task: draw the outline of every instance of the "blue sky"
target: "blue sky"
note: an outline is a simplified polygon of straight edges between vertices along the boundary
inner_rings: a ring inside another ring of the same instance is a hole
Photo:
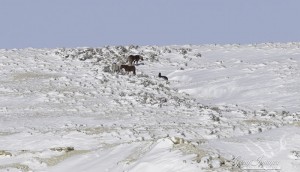
[[[28,47],[41,48],[70,47],[80,47],[84,46],[95,47],[100,47],[106,45],[157,45],[210,44],[219,43],[217,44],[238,43],[245,44],[250,43],[273,42],[300,42],[300,26],[299,22],[300,10],[300,0],[1,0],[0,11],[0,48],[24,48]]]

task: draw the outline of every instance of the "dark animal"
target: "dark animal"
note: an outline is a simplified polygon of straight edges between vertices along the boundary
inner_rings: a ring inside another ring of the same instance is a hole
[[[131,70],[135,76],[136,73],[136,69],[135,66],[123,65],[121,65],[120,68],[120,70],[125,69],[125,70],[128,74]]]
[[[138,61],[141,60],[143,61],[143,57],[139,55],[129,55],[128,57],[128,61],[130,65],[134,64],[138,64]]]
[[[160,72],[158,76],[160,78],[162,78],[167,81],[168,81],[168,77],[160,75],[162,74]]]

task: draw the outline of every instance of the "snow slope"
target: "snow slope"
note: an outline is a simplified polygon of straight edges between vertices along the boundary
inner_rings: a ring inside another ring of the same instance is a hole
[[[100,48],[22,49],[0,50],[0,97],[0,171],[164,171],[237,171],[245,169],[261,169],[265,168],[284,171],[299,171],[300,167],[300,138],[299,127],[300,103],[299,76],[300,52],[299,43],[276,44],[234,45],[167,46],[163,47],[149,46],[104,47]],[[113,62],[124,63],[128,54],[142,54],[145,60],[136,65],[137,75],[111,73],[110,68]],[[168,77],[168,82],[157,77],[159,72]]]

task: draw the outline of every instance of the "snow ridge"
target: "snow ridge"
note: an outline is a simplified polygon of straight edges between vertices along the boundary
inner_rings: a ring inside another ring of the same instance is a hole
[[[281,156],[290,160],[282,162],[280,169],[291,171],[299,169],[299,164],[295,163],[299,150],[296,146],[300,139],[297,129],[299,122],[298,98],[292,95],[298,95],[299,57],[300,52],[298,43],[281,44],[236,45],[168,46],[163,47],[151,46],[123,46],[96,48],[29,49],[17,50],[0,50],[1,69],[0,102],[0,170],[23,171],[66,171],[70,170],[85,171],[196,171],[203,170],[222,171],[227,170],[232,171],[245,168],[241,163],[236,162],[246,146],[249,153],[248,160],[262,154],[273,160],[277,160]],[[126,63],[126,57],[131,54],[141,54],[145,59],[136,65],[137,75],[110,72],[112,63]],[[165,81],[157,76],[159,72],[168,76],[169,81]],[[284,107],[279,107],[276,103],[283,103]],[[274,103],[274,97],[279,99]],[[294,166],[286,165],[292,162]],[[258,99],[259,94],[264,98]],[[286,142],[292,144],[287,147]],[[236,152],[235,147],[240,148]]]

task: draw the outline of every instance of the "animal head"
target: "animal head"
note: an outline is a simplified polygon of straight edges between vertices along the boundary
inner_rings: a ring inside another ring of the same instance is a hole
[[[126,68],[125,67],[125,65],[120,65],[120,69]]]

